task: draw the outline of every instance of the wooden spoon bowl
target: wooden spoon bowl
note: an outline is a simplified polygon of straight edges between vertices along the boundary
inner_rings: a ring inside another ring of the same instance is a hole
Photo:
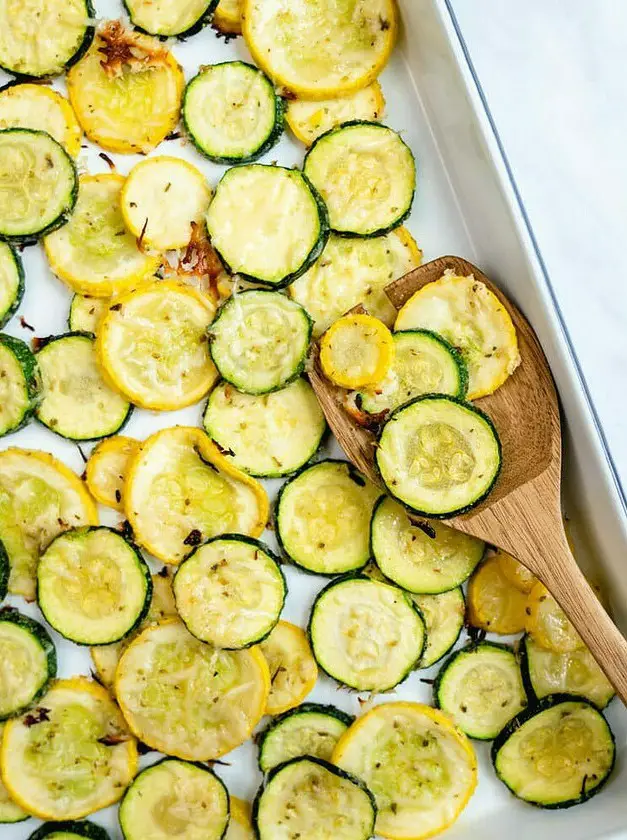
[[[455,528],[482,539],[512,554],[545,584],[576,628],[622,700],[627,706],[627,642],[607,614],[581,572],[570,550],[564,530],[561,509],[561,431],[558,398],[547,360],[531,326],[518,309],[473,265],[460,257],[446,256],[421,266],[388,286],[385,291],[397,310],[422,286],[440,278],[447,269],[461,276],[473,275],[492,291],[510,314],[518,335],[521,363],[512,376],[494,393],[475,402],[493,420],[502,444],[502,468],[495,487],[481,504],[467,513],[447,520]],[[332,384],[321,372],[317,344],[313,349],[313,362],[310,379],[331,428],[349,459],[377,485],[384,487],[375,464],[376,435],[358,423],[344,408],[346,392]]]

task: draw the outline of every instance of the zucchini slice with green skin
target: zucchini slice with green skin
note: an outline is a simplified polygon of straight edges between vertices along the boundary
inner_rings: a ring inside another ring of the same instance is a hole
[[[206,66],[188,83],[184,94],[182,110],[184,125],[193,142],[202,154],[215,162],[232,164],[247,163],[257,159],[275,145],[283,132],[284,118],[284,101],[276,92],[271,82],[257,67],[242,61],[233,61]]]
[[[266,714],[272,715],[281,714],[301,703],[314,688],[318,677],[318,668],[312,652],[307,635],[301,627],[285,621],[279,621],[265,640],[261,642],[260,648],[268,664],[271,680],[271,688],[266,707]]]
[[[375,820],[377,811],[373,795],[360,779],[320,758],[304,756],[284,762],[273,769],[255,798],[253,806],[253,823],[259,840],[290,840],[297,837],[301,840],[367,840],[373,836]]]
[[[23,298],[25,287],[24,269],[21,258],[16,250],[9,244],[5,242],[0,242],[0,329],[5,326],[17,310]]]
[[[5,334],[0,334],[0,437],[17,431],[28,423],[38,406],[41,398],[41,380],[37,360],[27,345],[21,340]]]
[[[314,655],[320,667],[329,675],[342,684],[360,691],[384,692],[393,688],[405,679],[420,660],[427,639],[424,621],[408,596],[396,586],[376,581],[363,575],[353,575],[331,582],[319,594],[313,604],[308,629]]]
[[[97,362],[94,335],[87,333],[75,332],[49,338],[37,352],[36,357],[42,379],[42,397],[36,409],[36,417],[41,423],[60,436],[77,441],[94,440],[115,434],[121,430],[130,417],[133,407],[129,401],[111,388],[103,377]]]
[[[301,171],[275,166],[250,164],[230,168],[219,182],[206,217],[207,230],[212,244],[227,269],[232,273],[237,273],[250,281],[274,288],[284,288],[307,270],[321,254],[328,237],[328,219],[324,203],[305,175]]]
[[[0,825],[5,824],[12,824],[24,821],[30,817],[30,814],[23,809],[11,799],[1,779],[0,780]],[[0,722],[0,746],[2,741],[4,725]]]
[[[395,353],[391,368],[385,377],[373,387],[363,389],[358,395],[358,405],[364,411],[375,414],[391,411],[418,396],[428,393],[439,393],[464,398],[467,389],[468,375],[462,356],[455,348],[437,334],[427,330],[417,330],[393,333]]]
[[[417,398],[395,410],[383,426],[376,451],[376,461],[379,472],[389,493],[407,507],[422,515],[434,518],[443,518],[468,511],[485,499],[497,480],[501,466],[501,445],[496,429],[488,416],[477,408],[456,398],[437,394],[429,394]]]
[[[126,792],[120,804],[119,820],[123,835],[128,840],[142,840],[148,836],[153,840],[167,840],[177,835],[189,840],[220,840],[224,837],[229,821],[229,796],[225,785],[209,767],[172,758],[165,758],[140,772]]]
[[[175,36],[186,38],[199,32],[210,20],[218,0],[193,0],[184,4],[177,0],[123,0],[130,19],[136,29],[144,33],[165,38]]]
[[[389,497],[381,497],[374,508],[371,523],[371,550],[378,567],[386,578],[409,592],[421,594],[438,594],[456,588],[467,580],[483,557],[485,550],[485,542],[439,523],[431,523],[423,529],[412,522],[403,506]]]
[[[66,223],[75,206],[78,193],[78,179],[75,164],[65,149],[47,133],[23,128],[0,129],[0,174],[3,186],[0,196],[0,238],[17,242],[28,242],[53,231]]]
[[[375,122],[349,121],[317,138],[305,157],[304,172],[321,195],[327,207],[331,229],[339,235],[369,237],[382,235],[400,226],[411,210],[416,186],[416,166],[411,150],[394,130]]]
[[[278,292],[254,289],[233,295],[222,305],[209,329],[209,347],[212,360],[223,379],[244,393],[255,395],[265,394],[281,389],[300,376],[304,368],[312,329],[311,319],[303,307]]]
[[[28,840],[72,840],[76,838],[85,838],[88,840],[110,840],[110,836],[102,827],[88,820],[80,821],[67,820],[58,822],[49,822],[45,823],[29,836]]]
[[[614,696],[614,689],[596,662],[587,648],[561,653],[548,650],[535,642],[532,636],[526,634],[520,643],[519,650],[520,664],[524,683],[529,696],[539,700],[551,694],[564,693],[581,697],[591,702],[600,709],[604,709]]]
[[[311,756],[330,761],[335,745],[343,734],[354,721],[354,717],[332,706],[313,703],[305,703],[272,719],[258,737],[257,743],[259,752],[258,760],[261,771],[267,773],[281,763],[300,756]]]
[[[425,594],[421,595],[409,593],[412,600],[419,609],[425,623],[427,634],[427,638],[423,654],[419,663],[419,668],[424,669],[430,667],[437,662],[450,651],[457,641],[464,625],[465,615],[465,600],[462,588],[459,587],[439,594]]]
[[[61,5],[55,0],[33,0],[26,9],[20,4],[14,5],[8,0],[2,0],[0,11],[3,23],[0,29],[0,67],[15,75],[39,78],[59,74],[78,60],[88,48],[93,38],[94,32],[93,20],[95,13],[91,0],[68,0]]]
[[[72,298],[68,318],[68,327],[70,332],[87,332],[95,335],[100,322],[108,310],[111,303],[110,299],[106,298],[98,298],[75,293]]]
[[[348,462],[330,459],[305,467],[281,487],[276,507],[277,537],[283,550],[294,563],[309,572],[324,575],[335,575],[362,569],[368,561],[370,554],[368,527],[374,505],[381,492]]]
[[[268,636],[279,619],[287,592],[287,586],[277,558],[267,546],[255,539],[235,534],[226,534],[214,538],[193,550],[178,567],[173,583],[173,590],[178,612],[190,633],[202,641],[227,650],[241,649],[258,643]]]
[[[610,776],[615,763],[615,740],[607,721],[594,705],[580,697],[566,694],[554,694],[544,698],[515,717],[496,738],[492,746],[491,757],[497,776],[519,799],[542,808],[562,809],[583,803],[599,792]]]
[[[488,642],[470,644],[451,655],[441,667],[433,687],[435,704],[449,715],[459,728],[468,736],[480,740],[493,740],[509,721],[526,707],[527,701],[519,666],[513,649],[505,645]]]
[[[211,391],[203,417],[203,425],[209,436],[221,447],[229,461],[244,472],[257,477],[276,478],[294,473],[311,460],[318,450],[327,428],[325,418],[312,388],[305,379],[299,378],[280,390],[264,395],[248,395],[236,390],[228,383],[222,382]]]
[[[0,604],[7,595],[10,572],[10,566],[9,557],[3,542],[0,539]]]
[[[377,834],[399,840],[418,840],[436,835],[453,824],[467,804],[477,784],[477,761],[471,744],[443,712],[416,702],[392,702],[379,705],[357,719],[340,739],[333,753],[333,762],[360,777],[375,792],[378,810],[376,828]]]
[[[152,583],[149,569],[138,548],[117,531],[104,525],[70,530],[56,537],[41,556],[37,571],[37,594],[39,606],[49,624],[66,638],[83,645],[111,644],[121,639],[138,626],[149,609],[152,592]]]
[[[57,664],[56,650],[50,637],[44,626],[11,607],[4,607],[0,612],[0,721],[19,715],[39,699],[45,692],[51,679],[56,676]]]

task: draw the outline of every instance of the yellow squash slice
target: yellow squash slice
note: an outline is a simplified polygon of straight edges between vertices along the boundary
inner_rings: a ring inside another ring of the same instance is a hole
[[[166,754],[193,761],[205,761],[217,759],[248,739],[252,731],[263,715],[269,691],[270,679],[266,661],[257,647],[236,651],[219,650],[194,638],[177,619],[171,619],[148,628],[133,640],[121,658],[116,672],[115,693],[125,718],[133,732],[146,744]]]
[[[379,82],[375,81],[367,87],[357,91],[349,96],[321,101],[298,99],[289,101],[286,112],[286,119],[290,128],[296,137],[307,146],[311,145],[316,139],[327,131],[347,121],[354,120],[377,121],[381,119],[385,108],[385,100]]]
[[[500,549],[496,549],[495,556],[498,561],[501,571],[507,580],[517,588],[525,593],[529,593],[537,581],[537,579],[533,573],[513,557]]]
[[[378,706],[357,720],[341,737],[334,750],[332,762],[362,779],[375,795],[378,808],[376,834],[396,840],[419,840],[441,832],[453,824],[467,804],[477,784],[477,762],[471,743],[443,712],[418,703],[408,702],[393,702]]]
[[[241,34],[242,28],[242,18],[243,0],[220,0],[214,12],[213,19],[213,26],[221,32],[225,34]],[[226,837],[231,837],[228,833]]]
[[[177,125],[184,82],[183,72],[173,56],[157,39],[124,30],[120,23],[112,20],[99,32],[87,54],[67,73],[69,98],[79,121],[88,138],[111,151],[123,153],[147,153],[158,145]]]
[[[124,492],[126,513],[138,542],[156,557],[170,564],[178,564],[194,546],[211,537],[224,533],[238,533],[256,537],[263,533],[269,514],[269,501],[263,486],[232,466],[203,431],[192,427],[174,427],[156,433],[144,442],[130,464]]]
[[[389,327],[393,325],[396,315],[396,311],[385,294],[384,287],[421,264],[422,252],[407,229],[400,227],[385,236],[370,238],[345,238],[332,234],[321,256],[312,267],[288,287],[288,294],[305,308],[314,320],[314,335],[319,336],[336,320],[358,304],[362,303],[369,313],[378,318]]]
[[[16,823],[28,819],[30,815],[10,798],[10,797],[0,777],[0,825]],[[1,748],[4,726],[4,724],[0,723],[0,748]]]
[[[300,704],[313,688],[318,677],[318,669],[305,632],[301,628],[286,621],[280,621],[260,646],[269,666],[271,686],[265,714],[275,715],[280,714]]]
[[[390,369],[394,356],[394,342],[389,329],[377,318],[367,314],[345,315],[334,323],[322,337],[320,347],[320,359],[324,373],[331,380],[344,388],[354,388],[374,384],[381,381]]]
[[[34,600],[37,561],[40,554],[53,538],[69,528],[99,524],[96,507],[85,486],[78,476],[58,460],[46,452],[16,448],[10,448],[0,453],[0,537],[9,556],[11,571],[9,587],[11,593],[21,595],[30,600]]]
[[[122,213],[127,229],[148,248],[162,250],[172,250],[186,247],[190,241],[193,229],[192,223],[199,225],[207,210],[211,196],[211,191],[203,174],[194,166],[183,159],[166,156],[158,156],[142,161],[133,168],[126,179],[120,196]]]
[[[491,556],[478,567],[470,578],[467,600],[468,606],[468,621],[472,626],[499,634],[506,635],[517,633],[525,628],[527,597],[521,590],[509,582],[502,571],[498,556]]]
[[[291,0],[244,0],[242,29],[246,43],[255,61],[274,82],[302,98],[320,100],[346,95],[373,82],[387,63],[394,45],[397,26],[397,15],[394,0],[319,0],[315,3],[295,3]]]
[[[94,448],[87,462],[86,469],[86,482],[89,490],[96,500],[102,504],[120,511],[124,510],[122,496],[127,469],[132,456],[136,453],[140,443],[132,438],[121,435],[116,435],[105,439]]]
[[[16,127],[45,131],[64,147],[70,155],[77,156],[80,150],[82,132],[69,101],[57,91],[39,84],[25,83],[8,87],[0,91],[0,130]]]
[[[469,376],[468,400],[474,400],[493,392],[512,374],[520,362],[516,331],[508,313],[493,293],[483,284],[472,276],[463,277],[446,272],[440,280],[426,284],[407,301],[398,314],[394,330],[429,329],[441,335],[461,351],[468,368]]]
[[[121,192],[125,179],[120,175],[113,173],[91,176],[83,176],[79,183],[79,195],[75,210],[67,224],[44,239],[44,246],[52,271],[74,291],[97,298],[105,298],[140,283],[155,273],[160,263],[160,257],[147,254],[139,249],[135,237],[126,231],[119,205]]]
[[[560,653],[572,652],[584,647],[583,641],[557,602],[541,582],[537,582],[528,595],[526,625],[526,629],[537,643],[548,650]]]
[[[110,380],[131,402],[144,408],[163,410],[174,410],[197,402],[205,396],[217,378],[217,373],[209,355],[207,341],[207,329],[215,314],[215,305],[210,298],[187,285],[169,281],[147,285],[119,297],[102,320],[98,331],[97,350],[100,362]]]
[[[256,836],[253,829],[251,818],[251,808],[248,802],[246,802],[231,795],[230,799],[231,819],[225,836],[225,840],[255,840]]]
[[[36,707],[26,714],[7,723],[2,743],[1,764],[2,776],[11,798],[32,815],[49,820],[78,819],[118,801],[137,772],[137,752],[135,739],[131,735],[117,706],[103,687],[83,677],[55,681]]]

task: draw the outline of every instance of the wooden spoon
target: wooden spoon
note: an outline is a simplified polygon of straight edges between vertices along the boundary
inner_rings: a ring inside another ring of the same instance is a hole
[[[386,293],[397,310],[422,286],[441,277],[447,268],[462,276],[473,275],[492,291],[508,311],[516,328],[522,362],[513,375],[494,394],[475,401],[492,419],[501,438],[503,463],[497,483],[485,501],[468,513],[446,520],[454,527],[503,549],[518,559],[547,586],[577,630],[623,701],[627,706],[627,643],[606,612],[580,570],[570,550],[563,527],[560,500],[561,461],[561,431],[557,395],[547,360],[530,325],[517,308],[472,264],[461,258],[448,256],[433,261],[412,271],[386,288]],[[328,381],[321,372],[317,346],[314,346],[310,379],[331,428],[349,459],[376,484],[383,486],[374,463],[375,435],[358,424],[343,408],[346,392]]]

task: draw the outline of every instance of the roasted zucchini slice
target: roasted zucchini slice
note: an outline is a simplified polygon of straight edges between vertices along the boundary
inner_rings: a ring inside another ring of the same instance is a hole
[[[302,306],[277,292],[253,289],[232,296],[222,305],[209,331],[209,349],[214,363],[223,378],[242,392],[254,395],[266,394],[282,388],[300,376],[304,368],[311,334],[311,320]]]
[[[68,73],[67,79],[69,98],[79,122],[88,138],[108,150],[123,153],[147,153],[157,146],[176,126],[179,118],[180,105],[184,84],[183,72],[172,54],[158,41],[148,36],[124,30],[119,21],[110,21],[100,30],[88,52]]]
[[[49,624],[67,639],[83,645],[109,644],[118,641],[136,628],[147,613],[150,604],[152,589],[150,571],[138,548],[117,531],[105,526],[71,529],[56,537],[40,557],[37,572],[37,595],[39,607]]]
[[[89,457],[86,467],[85,478],[89,491],[96,500],[102,504],[120,511],[124,511],[123,498],[124,484],[130,461],[137,451],[140,443],[133,438],[117,435],[101,441],[94,449]]]
[[[497,432],[488,416],[478,409],[456,398],[437,394],[429,394],[417,398],[395,410],[382,428],[376,452],[376,463],[384,483],[390,494],[417,513],[434,518],[449,516],[467,511],[479,504],[489,493],[497,479],[501,465],[501,446]]]
[[[35,598],[35,585],[37,561],[41,552],[55,536],[71,527],[98,524],[97,508],[79,477],[49,453],[10,447],[0,453],[0,536],[9,558],[11,569],[9,591],[31,600]]]
[[[193,0],[183,4],[178,0],[123,0],[131,21],[135,27],[146,33],[162,37],[179,36],[183,38],[191,36],[201,30],[210,20],[218,0]]]
[[[560,653],[567,653],[583,648],[584,644],[581,638],[555,599],[541,582],[537,582],[529,593],[527,602],[525,628],[532,636],[536,642],[548,650]]]
[[[282,713],[302,702],[314,687],[318,676],[318,670],[306,634],[301,628],[286,621],[280,621],[261,644],[261,649],[269,667],[271,682],[271,687],[266,708],[266,714],[274,715]]]
[[[516,331],[508,313],[495,295],[483,284],[472,276],[464,277],[446,271],[442,279],[426,284],[407,301],[398,314],[394,330],[429,329],[441,335],[461,352],[468,367],[469,376],[468,399],[474,400],[493,392],[512,374],[520,362]]]
[[[412,599],[420,611],[424,621],[427,633],[427,638],[424,650],[419,664],[419,668],[428,668],[437,662],[450,651],[457,641],[464,625],[465,613],[465,597],[460,587],[435,595],[426,594],[422,595],[412,594]]]
[[[286,120],[295,137],[309,147],[320,136],[330,130],[348,121],[356,120],[372,122],[381,120],[385,107],[385,101],[379,81],[374,81],[371,85],[356,91],[348,96],[320,101],[301,99],[289,100],[286,111]]]
[[[340,386],[346,388],[353,388],[369,385],[373,386],[384,379],[389,372],[394,359],[395,345],[390,331],[379,319],[367,314],[355,314],[344,316],[336,321],[324,334],[320,342],[320,360],[325,376]]]
[[[201,642],[190,634],[181,622],[172,618],[146,629],[130,643],[119,662],[115,682],[115,694],[129,726],[144,743],[156,750],[191,761],[207,761],[216,759],[247,740],[264,713],[270,682],[268,667],[258,647],[237,651],[223,651]]]
[[[75,293],[72,298],[68,318],[68,327],[71,332],[88,332],[95,335],[100,322],[102,318],[107,311],[111,303],[110,299],[106,298],[98,298],[87,295],[83,295],[79,293]]]
[[[184,248],[189,244],[193,229],[192,223],[198,225],[204,217],[211,197],[211,191],[203,174],[195,166],[180,158],[165,156],[155,156],[142,161],[133,167],[125,181],[120,196],[120,206],[125,225],[131,234],[147,248],[162,251]]]
[[[471,744],[443,712],[421,704],[410,702],[392,702],[379,705],[357,720],[340,739],[333,753],[333,762],[362,778],[375,794],[378,809],[376,827],[377,834],[397,840],[418,840],[437,834],[452,825],[466,806],[477,785],[477,761]]]
[[[536,642],[528,633],[520,643],[519,654],[523,678],[529,695],[541,700],[551,694],[564,693],[585,698],[602,710],[614,696],[614,689],[587,648],[581,648],[574,651],[561,653],[548,650]]]
[[[0,328],[4,327],[17,310],[23,298],[25,287],[23,266],[20,256],[12,246],[4,242],[0,242]]]
[[[294,563],[310,572],[326,575],[340,574],[361,569],[367,563],[370,553],[368,526],[374,505],[380,494],[377,488],[345,461],[326,460],[303,469],[281,487],[276,508],[277,534],[281,547]]]
[[[230,796],[230,819],[228,828],[225,836],[225,840],[256,840],[252,824],[250,804],[234,796]]]
[[[145,280],[155,273],[160,263],[160,258],[142,252],[138,247],[136,239],[126,230],[120,208],[120,196],[124,181],[123,176],[114,173],[81,176],[78,203],[69,224],[44,240],[44,247],[52,271],[74,291],[97,298],[107,298]]]
[[[186,130],[201,153],[217,163],[246,163],[255,160],[275,145],[282,133],[284,107],[283,100],[277,94],[270,80],[257,68],[240,60],[201,67],[200,71],[188,84],[184,95],[182,112]]]
[[[376,813],[376,808],[373,795],[359,779],[324,760],[310,756],[302,756],[283,763],[272,770],[258,793],[253,806],[253,820],[258,840],[290,840],[295,837],[301,840],[367,840],[373,836]]]
[[[17,338],[0,333],[0,436],[15,432],[27,424],[37,408],[41,398],[41,380],[37,361],[26,343]]]
[[[268,497],[262,485],[230,465],[201,429],[181,426],[162,430],[149,437],[140,447],[130,464],[124,491],[125,510],[138,542],[156,557],[168,563],[178,564],[191,549],[205,540],[223,533],[237,533],[257,537],[264,531],[269,512]]]
[[[288,294],[303,306],[314,320],[314,335],[319,336],[335,321],[361,302],[370,314],[378,318],[390,328],[393,324],[397,313],[384,291],[387,285],[421,264],[422,252],[407,229],[401,226],[386,236],[367,239],[342,237],[331,234],[321,257],[309,270],[288,287]]]
[[[50,680],[56,676],[57,662],[55,647],[47,631],[42,625],[11,607],[6,607],[0,610],[0,721],[19,715],[39,699],[47,689]]]
[[[223,451],[228,461],[248,474],[259,477],[279,477],[293,473],[311,460],[317,451],[327,428],[325,418],[311,386],[305,379],[299,378],[280,390],[262,395],[248,395],[237,390],[224,381],[214,388],[210,394],[203,419],[204,427],[208,434]]]
[[[201,640],[223,649],[241,649],[258,643],[268,635],[279,619],[287,592],[287,586],[277,558],[269,548],[258,540],[233,534],[213,538],[191,551],[178,568],[172,584],[178,613],[192,635]]]
[[[371,524],[371,544],[373,557],[384,576],[409,592],[424,594],[436,594],[455,589],[470,576],[482,558],[485,551],[485,542],[439,523],[434,522],[423,528],[411,521],[403,506],[388,497],[382,497],[374,509]]]
[[[66,149],[71,156],[76,157],[80,150],[82,132],[68,100],[57,91],[40,84],[24,83],[13,83],[0,90],[0,129],[13,128],[24,128],[46,132]]]
[[[0,11],[2,22],[0,29],[0,67],[15,75],[40,78],[58,74],[79,59],[92,41],[94,30],[91,20],[95,13],[90,0],[69,0],[61,5],[55,0],[33,0],[26,9],[21,3],[14,4],[7,0],[2,0]]]
[[[499,549],[495,549],[495,555],[499,564],[501,571],[506,579],[517,588],[525,593],[529,593],[537,582],[535,575],[522,564],[510,555]]]
[[[428,330],[399,331],[393,334],[395,353],[390,369],[385,377],[374,386],[362,390],[358,397],[358,406],[364,411],[374,414],[391,411],[416,397],[429,393],[437,393],[464,398],[467,389],[468,377],[466,366],[460,353],[444,339]]]
[[[0,179],[2,186],[0,193],[0,239],[17,241],[31,241],[64,225],[73,211],[77,198],[78,182],[75,164],[63,147],[46,132],[22,128],[7,128],[0,131]]]
[[[410,212],[416,186],[416,168],[414,158],[409,148],[394,130],[373,122],[352,121],[330,130],[316,140],[305,157],[304,172],[321,195],[328,208],[330,229],[342,235],[367,237],[382,235],[399,226]]]
[[[125,840],[144,840],[149,837],[153,840],[168,840],[177,835],[182,836],[187,840],[222,840],[229,822],[229,795],[223,783],[209,767],[176,759],[166,758],[141,771],[126,792],[120,805],[119,820]]]
[[[527,598],[521,590],[511,584],[504,575],[497,556],[491,555],[475,571],[470,579],[468,587],[468,621],[470,625],[491,632],[503,635],[510,635],[524,630],[526,616]]]
[[[5,824],[14,824],[25,820],[29,818],[30,814],[25,811],[11,799],[0,777],[0,825]],[[4,724],[0,723],[0,750],[2,741]]]
[[[513,649],[507,646],[490,642],[469,643],[470,644],[452,654],[442,665],[434,685],[434,700],[436,705],[449,715],[456,725],[469,737],[481,740],[493,740],[507,723],[528,704],[518,663]]]
[[[519,798],[531,804],[545,808],[566,808],[586,801],[599,792],[611,774],[615,759],[615,742],[611,729],[602,714],[590,703],[582,698],[563,694],[553,694],[522,712],[507,725],[494,741],[492,748],[492,759],[498,778]]]
[[[0,604],[7,595],[10,572],[9,556],[1,540],[0,541]]]
[[[359,575],[342,578],[327,585],[317,597],[313,605],[308,629],[314,655],[320,667],[329,675],[342,684],[360,691],[384,692],[393,688],[405,679],[421,658],[426,639],[424,620],[408,596],[399,588]]]
[[[243,5],[243,0],[219,0],[214,12],[212,23],[215,29],[224,34],[241,34],[241,21]],[[226,837],[231,837],[228,833]]]
[[[310,703],[306,703],[292,709],[273,719],[258,737],[259,765],[262,772],[266,773],[282,763],[298,756],[311,756],[330,761],[334,749],[339,739],[353,722],[354,718],[333,706]]]
[[[274,81],[300,98],[319,100],[346,95],[366,86],[376,79],[390,57],[396,39],[397,17],[395,4],[390,0],[380,0],[376,3],[362,2],[339,5],[331,0],[323,0],[316,5],[314,14],[307,5],[287,7],[279,0],[243,0],[242,29],[248,47],[255,61]]]
[[[3,736],[0,768],[9,795],[28,812],[42,819],[61,820],[77,819],[118,801],[137,772],[137,746],[118,708],[107,691],[96,683],[83,677],[68,679],[55,681],[33,711],[7,722]]]
[[[41,423],[60,436],[77,441],[99,439],[119,432],[129,419],[132,412],[132,404],[109,386],[98,365],[94,337],[88,333],[68,333],[52,337],[43,344],[36,355],[42,386],[41,398],[35,412],[37,418]]]
[[[76,838],[87,838],[87,840],[110,840],[109,834],[100,826],[88,820],[81,821],[67,820],[45,823],[29,836],[28,840],[63,840],[76,840]]]
[[[175,282],[163,281],[144,286],[118,297],[103,319],[98,330],[97,343],[98,359],[108,378],[123,395],[140,407],[165,411],[178,409],[197,402],[205,396],[218,377],[207,350],[207,329],[215,314],[215,306],[210,298],[190,286]]]
[[[207,229],[213,246],[228,269],[251,281],[275,288],[286,286],[307,270],[321,254],[328,236],[328,224],[325,206],[305,176],[298,170],[258,164],[251,164],[232,168],[225,173],[217,187],[206,217]]]

